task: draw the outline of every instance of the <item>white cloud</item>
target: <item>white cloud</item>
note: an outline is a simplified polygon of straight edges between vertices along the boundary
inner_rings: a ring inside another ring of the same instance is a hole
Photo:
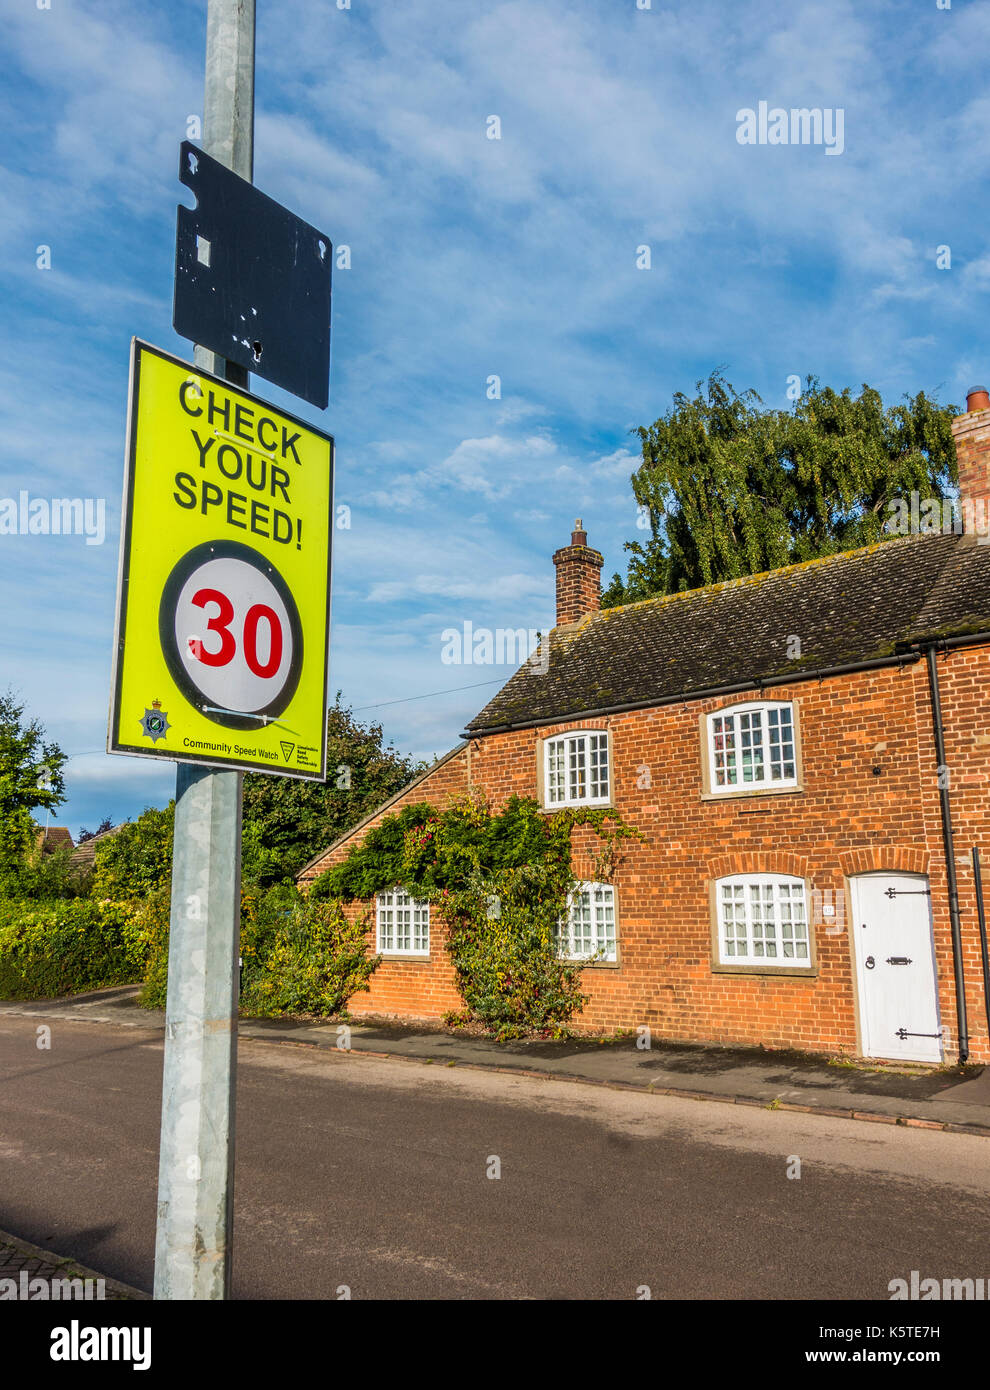
[[[509,602],[524,598],[538,599],[542,597],[546,586],[544,582],[526,574],[514,574],[498,575],[483,579],[466,577],[462,578],[431,574],[413,576],[406,580],[396,580],[376,583],[369,592],[368,599],[372,602],[391,602],[397,599],[405,599],[413,595],[438,596],[457,599],[476,599]]]

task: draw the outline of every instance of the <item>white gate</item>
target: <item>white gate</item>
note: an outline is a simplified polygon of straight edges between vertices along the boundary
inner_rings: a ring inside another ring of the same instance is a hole
[[[899,873],[872,873],[851,878],[851,926],[858,990],[860,1033],[864,1056],[938,1063],[943,1059],[937,992],[928,878]]]

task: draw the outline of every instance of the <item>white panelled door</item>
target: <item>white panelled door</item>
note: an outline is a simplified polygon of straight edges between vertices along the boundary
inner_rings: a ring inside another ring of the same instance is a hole
[[[940,1063],[943,1057],[937,994],[928,878],[892,873],[872,873],[851,878],[851,922],[858,987],[860,1031],[863,1054],[871,1057]]]

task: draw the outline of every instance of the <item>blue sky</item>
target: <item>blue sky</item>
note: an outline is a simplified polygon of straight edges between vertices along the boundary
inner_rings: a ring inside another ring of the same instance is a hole
[[[259,0],[255,182],[351,250],[352,269],[334,273],[331,406],[320,414],[255,378],[255,392],[328,428],[337,440],[337,501],[352,508],[352,529],[335,533],[331,687],[412,755],[442,754],[511,669],[443,664],[441,633],[450,626],[547,628],[553,623],[553,554],[580,515],[611,576],[637,532],[629,475],[638,460],[631,428],[651,422],[713,368],[783,406],[788,376],[814,374],[837,388],[869,382],[890,402],[922,388],[952,402],[990,374],[987,334],[990,2],[799,3],[603,0],[350,0]],[[0,274],[6,326],[0,345],[3,416],[0,494],[106,498],[107,541],[89,547],[81,536],[0,536],[0,687],[11,686],[67,752],[69,797],[57,820],[71,827],[130,816],[172,794],[174,766],[101,754],[105,745],[130,336],[190,356],[170,326],[180,142],[201,106],[206,0],[50,0],[0,0],[4,55]],[[736,112],[759,104],[844,110],[844,147],[739,145]],[[951,270],[936,269],[938,245],[951,247]],[[38,246],[51,246],[51,270],[37,269]],[[500,117],[501,140],[486,138],[488,116]],[[636,268],[640,245],[651,247],[651,269]],[[501,377],[501,400],[486,395],[489,376]]]

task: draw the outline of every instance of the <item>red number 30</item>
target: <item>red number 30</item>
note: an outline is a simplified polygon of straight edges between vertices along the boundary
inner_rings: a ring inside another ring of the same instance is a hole
[[[243,647],[245,661],[253,674],[264,679],[272,677],[281,665],[283,649],[282,627],[278,616],[272,608],[263,604],[255,604],[246,613],[243,629]],[[217,633],[222,641],[219,649],[212,653],[205,650],[203,642],[194,638],[189,640],[190,653],[204,664],[213,667],[228,665],[236,653],[236,641],[229,626],[234,616],[234,607],[225,594],[213,588],[202,588],[190,600],[194,605],[203,608],[209,603],[217,604],[218,612],[208,619],[207,630]],[[259,660],[257,646],[258,626],[262,619],[266,621],[269,631],[269,658],[263,666]]]

